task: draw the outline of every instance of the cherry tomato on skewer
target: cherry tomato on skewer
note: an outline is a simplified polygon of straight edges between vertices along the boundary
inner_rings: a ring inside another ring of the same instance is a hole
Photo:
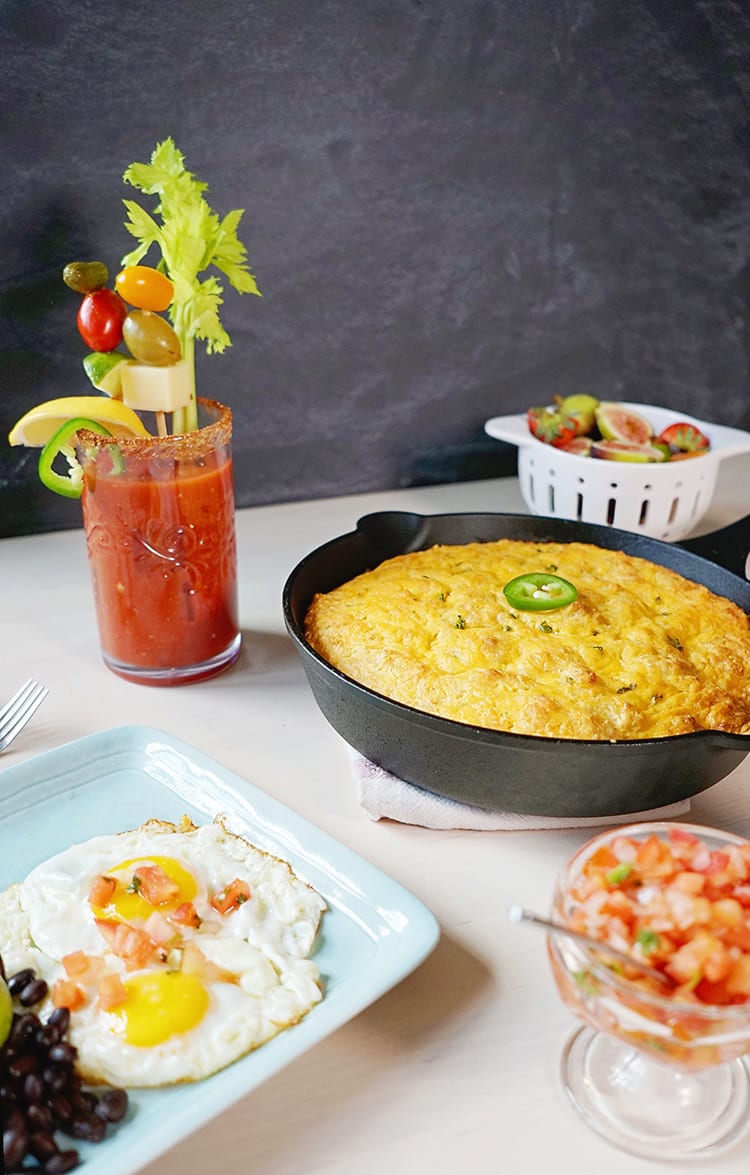
[[[128,312],[125,303],[113,290],[102,288],[88,293],[83,299],[78,312],[77,321],[79,331],[84,341],[92,351],[107,352],[114,350],[122,340],[122,324]]]
[[[147,266],[135,265],[126,267],[116,277],[115,286],[118,293],[126,302],[137,308],[156,312],[166,310],[172,301],[174,294],[173,282],[159,270]]]

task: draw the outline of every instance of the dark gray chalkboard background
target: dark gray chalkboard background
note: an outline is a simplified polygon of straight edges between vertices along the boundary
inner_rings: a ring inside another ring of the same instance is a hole
[[[264,298],[228,294],[223,317],[235,345],[223,356],[199,360],[199,388],[234,405],[237,504],[247,505],[513,472],[515,451],[483,437],[485,418],[574,390],[660,403],[739,427],[750,427],[749,353],[750,341],[750,12],[747,0],[254,0],[103,3],[93,0],[2,0],[0,107],[2,266],[0,277],[0,535],[79,526],[80,507],[40,489],[34,450],[9,448],[2,439],[24,410],[44,399],[90,391],[79,364],[85,350],[75,328],[76,298],[59,280],[62,266],[74,258],[101,258],[114,271],[131,242],[122,228],[123,169],[172,134],[219,213],[245,207],[242,234]]]

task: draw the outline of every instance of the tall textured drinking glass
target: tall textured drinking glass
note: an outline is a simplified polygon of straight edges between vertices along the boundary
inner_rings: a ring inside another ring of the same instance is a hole
[[[164,686],[190,683],[211,677],[236,661],[242,641],[238,624],[235,518],[231,448],[232,416],[229,408],[214,401],[198,398],[200,428],[186,434],[146,437],[105,437],[86,430],[79,431],[76,452],[83,470],[83,514],[103,660],[113,672],[132,682]]]

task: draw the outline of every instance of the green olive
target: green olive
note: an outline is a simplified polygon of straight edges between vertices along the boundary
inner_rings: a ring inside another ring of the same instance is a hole
[[[181,359],[181,346],[177,335],[168,321],[152,311],[137,309],[130,312],[124,320],[122,328],[124,341],[134,358],[140,362],[158,366],[167,366],[175,363]]]
[[[102,261],[75,261],[66,265],[62,274],[63,280],[67,286],[77,292],[85,294],[106,286],[109,275],[107,267]]]

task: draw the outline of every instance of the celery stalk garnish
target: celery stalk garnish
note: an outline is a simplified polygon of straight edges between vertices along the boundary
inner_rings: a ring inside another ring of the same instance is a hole
[[[239,293],[252,293],[262,297],[246,260],[247,250],[236,234],[244,210],[234,210],[221,219],[210,208],[203,194],[208,187],[186,170],[183,155],[170,137],[154,148],[150,163],[133,163],[124,173],[123,180],[145,194],[158,197],[153,217],[134,200],[123,200],[128,216],[125,227],[140,243],[122,259],[122,266],[137,265],[153,245],[161,252],[158,267],[167,273],[174,286],[174,298],[168,313],[180,341],[182,356],[192,371],[193,394],[189,406],[174,413],[173,427],[175,432],[195,430],[198,426],[195,393],[195,339],[205,342],[207,353],[222,353],[232,342],[220,321],[219,308],[223,301],[223,286],[217,276],[198,277],[211,266],[219,270]]]

